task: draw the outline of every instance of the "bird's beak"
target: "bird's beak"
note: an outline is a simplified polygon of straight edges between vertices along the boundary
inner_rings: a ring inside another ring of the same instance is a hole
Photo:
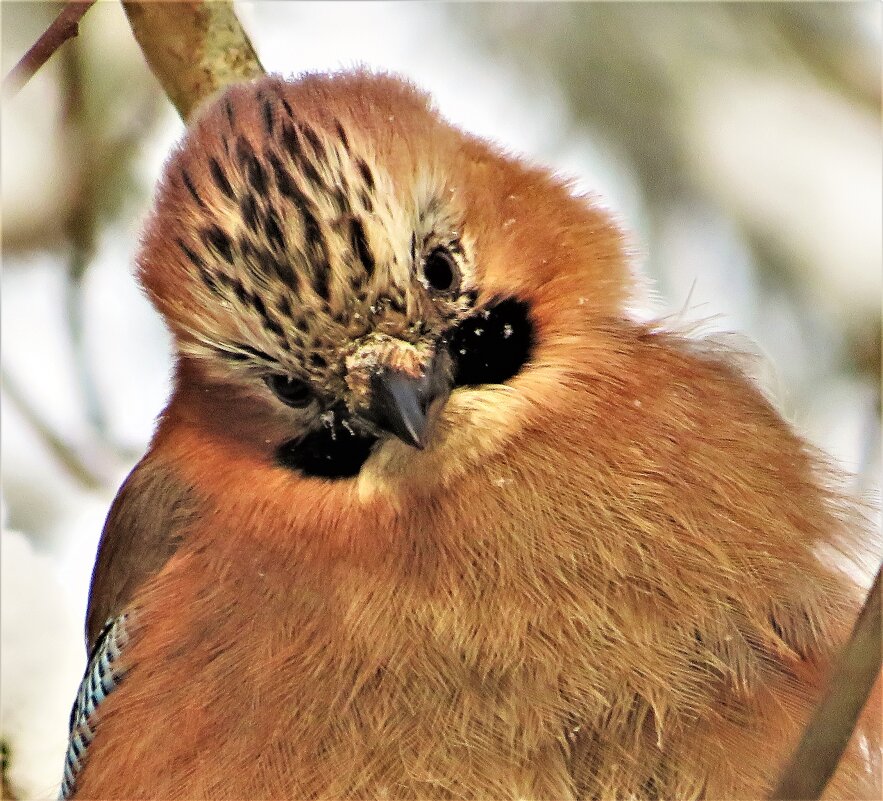
[[[431,406],[436,399],[447,396],[451,389],[450,370],[447,358],[436,357],[422,374],[415,376],[391,367],[383,367],[371,377],[371,404],[368,417],[379,428],[392,434],[413,447],[423,449],[427,443],[429,426],[428,414]]]

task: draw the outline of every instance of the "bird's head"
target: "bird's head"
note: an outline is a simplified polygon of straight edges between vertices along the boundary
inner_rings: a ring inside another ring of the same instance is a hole
[[[310,476],[351,477],[390,439],[399,465],[455,436],[490,439],[506,406],[499,392],[527,370],[561,369],[561,352],[587,314],[612,315],[626,293],[618,234],[605,215],[569,193],[565,185],[466,136],[442,120],[412,86],[392,77],[352,73],[287,81],[272,77],[230,89],[200,115],[167,165],[139,259],[141,281],[171,327],[179,352],[179,393],[188,393],[191,414]]]

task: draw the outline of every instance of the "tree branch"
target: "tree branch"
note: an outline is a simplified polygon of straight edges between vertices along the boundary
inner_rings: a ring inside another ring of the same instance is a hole
[[[158,3],[147,0],[123,0],[123,5],[133,31],[149,65],[183,119],[187,120],[198,105],[229,84],[258,77],[265,73],[247,35],[238,20],[229,1],[225,0],[172,3]]]
[[[46,62],[62,44],[79,33],[79,22],[96,0],[68,0],[57,17],[3,80],[3,93],[8,98],[15,95]]]
[[[83,461],[79,456],[51,427],[32,407],[6,371],[0,371],[3,392],[40,437],[51,452],[74,479],[83,487],[94,490],[104,487],[104,483]]]
[[[861,711],[866,704],[881,667],[881,609],[883,602],[881,595],[881,568],[878,572],[871,591],[859,616],[850,639],[843,651],[829,690],[805,729],[801,742],[782,775],[778,785],[770,797],[771,801],[785,801],[789,799],[808,801],[819,799],[833,773],[854,730]]]
[[[65,151],[79,155],[73,162],[71,204],[63,226],[71,247],[64,287],[65,318],[70,339],[79,387],[89,422],[103,441],[108,439],[107,423],[91,363],[87,353],[84,333],[85,303],[83,282],[94,255],[97,224],[97,211],[101,172],[97,160],[106,157],[106,148],[93,137],[85,100],[86,91],[79,42],[73,42],[61,55],[64,64],[61,73],[62,107],[61,122]]]

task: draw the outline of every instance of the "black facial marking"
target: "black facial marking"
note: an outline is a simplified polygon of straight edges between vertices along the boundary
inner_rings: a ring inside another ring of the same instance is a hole
[[[232,127],[234,123],[234,114],[232,105],[229,97],[225,99],[225,109],[227,118],[230,125]]]
[[[256,156],[254,156],[247,162],[247,178],[251,186],[259,193],[263,195],[267,190],[266,175],[264,170]]]
[[[293,311],[291,304],[287,296],[283,295],[276,298],[276,310],[286,318],[291,318]],[[283,265],[277,265],[277,272],[279,267]],[[289,267],[289,271],[291,271]]]
[[[285,240],[284,235],[275,215],[271,212],[267,216],[264,222],[264,232],[267,239],[273,247],[281,251],[285,249]]]
[[[237,140],[237,157],[245,169],[246,177],[250,185],[261,195],[265,194],[267,189],[265,172],[260,162],[246,140],[240,136]]]
[[[320,224],[312,212],[306,207],[301,207],[301,214],[304,227],[304,233],[307,246],[311,253],[320,252],[324,254],[325,243]]]
[[[305,156],[301,136],[305,136],[313,147],[316,157],[321,158],[324,152],[315,133],[307,126],[303,126],[300,130],[297,125],[282,124],[282,142],[296,164],[300,167],[308,181],[317,184],[325,185],[311,161]]]
[[[234,199],[234,193],[230,184],[218,161],[213,157],[211,157],[209,163],[213,180],[220,190],[230,199]]]
[[[206,245],[212,248],[226,261],[231,264],[233,263],[232,248],[231,241],[228,235],[217,226],[212,226],[202,231],[202,238]]]
[[[316,218],[307,206],[302,206],[300,210],[304,226],[304,238],[306,242],[306,254],[312,266],[312,277],[313,291],[327,303],[328,299],[328,279],[330,271],[328,264],[328,255],[325,249],[325,239],[322,235],[322,228]]]
[[[323,427],[298,440],[292,440],[283,444],[277,451],[276,460],[279,465],[293,470],[297,470],[308,476],[336,479],[356,477],[378,438],[368,435],[357,434],[341,424],[336,415],[334,426]]]
[[[295,187],[290,174],[285,168],[276,154],[271,151],[267,151],[265,156],[272,168],[275,180],[280,193],[289,198],[296,199],[300,194]]]
[[[262,112],[264,123],[266,130],[269,135],[273,135],[273,111],[271,103],[268,100],[264,99],[262,103]]]
[[[308,159],[302,159],[300,162],[301,169],[303,170],[304,175],[311,184],[326,186],[325,182],[322,179],[312,162]]]
[[[271,259],[268,262],[269,269],[288,287],[296,292],[300,289],[297,275],[289,263],[283,260]],[[291,306],[287,299],[283,296],[280,300],[280,304],[284,302],[287,310],[282,313],[287,315],[291,315]]]
[[[264,319],[265,325],[268,330],[275,335],[278,340],[285,342],[287,341],[283,327],[274,319],[267,315]]]
[[[181,173],[183,181],[190,194],[201,208],[205,208],[204,202],[198,194],[187,171],[182,169]]]
[[[364,182],[369,191],[373,191],[375,184],[373,175],[369,166],[363,159],[358,159],[357,166]]]
[[[199,269],[204,269],[204,263],[197,254],[192,251],[179,237],[176,242],[180,248],[191,262]]]
[[[462,321],[454,330],[449,339],[449,350],[454,363],[454,377],[456,386],[471,386],[483,384],[500,384],[517,375],[530,357],[535,341],[534,327],[530,319],[528,303],[512,298],[507,298],[486,309],[479,311]]]
[[[318,368],[327,368],[327,360],[322,356],[318,353],[315,352],[310,355],[310,363],[314,366]]]
[[[282,129],[282,143],[293,159],[297,160],[301,158],[302,154],[300,139],[297,132],[296,126],[287,124],[283,124]]]
[[[363,224],[357,217],[352,217],[350,227],[351,238],[356,255],[362,263],[366,273],[370,276],[373,275],[375,267],[375,260],[368,244]]]
[[[257,294],[251,294],[243,289],[243,295],[240,295],[240,299],[250,304],[262,319],[263,324],[266,329],[274,334],[280,340],[285,340],[285,334],[284,330],[277,320],[270,315],[262,298]],[[234,290],[239,295],[238,289],[234,285]]]
[[[344,148],[348,153],[349,149],[349,143],[348,138],[344,129],[339,121],[335,121],[335,127],[338,137]]]
[[[257,270],[256,266],[261,265],[266,255],[266,251],[259,249],[258,245],[251,239],[246,236],[241,236],[235,241],[250,273],[255,277],[260,278],[262,273]]]
[[[312,163],[305,157],[301,135],[306,135],[303,130],[299,131],[296,125],[282,124],[282,142],[294,162],[299,165],[309,183],[324,184]],[[305,130],[310,132],[315,139],[315,133],[305,126]]]
[[[327,264],[315,264],[312,285],[317,296],[327,302],[328,298],[329,282],[329,270]]]
[[[313,151],[317,158],[320,158],[324,156],[324,149],[315,131],[308,125],[304,124],[302,127],[303,134],[309,143]]]
[[[267,317],[267,312],[266,307],[261,297],[257,294],[252,294],[250,300],[252,305],[255,310],[260,315],[265,318]]]
[[[282,98],[281,101],[284,108],[289,117],[293,117],[293,112],[290,105],[286,99]]]
[[[217,283],[205,266],[201,258],[193,251],[179,238],[176,241],[179,247],[189,260],[196,268],[199,273],[201,279],[213,294],[220,296],[220,291]]]
[[[238,343],[231,343],[232,346],[252,357],[273,363],[278,363],[276,359],[264,352],[246,344],[236,342]],[[239,358],[239,354],[232,354],[232,357]]]
[[[240,281],[236,279],[232,279],[230,283],[231,287],[239,300],[244,304],[250,304],[251,296]]]
[[[359,194],[360,201],[365,211],[369,213],[373,213],[374,207],[373,201],[366,191],[361,191]]]
[[[250,230],[257,233],[258,223],[258,214],[256,201],[254,195],[246,193],[240,200],[240,213],[245,223]]]
[[[341,186],[333,186],[331,189],[331,193],[333,198],[335,207],[340,214],[348,207],[347,199]]]

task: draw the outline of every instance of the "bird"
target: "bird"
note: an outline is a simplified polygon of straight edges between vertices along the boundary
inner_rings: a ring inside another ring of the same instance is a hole
[[[448,123],[423,91],[398,76],[359,69],[286,78],[274,75],[231,86],[200,110],[166,163],[137,257],[138,279],[172,334],[176,356],[171,394],[146,454],[125,481],[109,511],[92,578],[86,625],[89,664],[72,711],[63,798],[564,799],[761,798],[770,791],[820,694],[861,603],[861,589],[839,558],[865,548],[869,523],[835,467],[800,436],[726,348],[661,321],[639,321],[628,311],[638,285],[621,225],[597,198],[576,193],[566,179]],[[855,735],[830,788],[831,798],[868,798],[879,784],[874,726]]]

